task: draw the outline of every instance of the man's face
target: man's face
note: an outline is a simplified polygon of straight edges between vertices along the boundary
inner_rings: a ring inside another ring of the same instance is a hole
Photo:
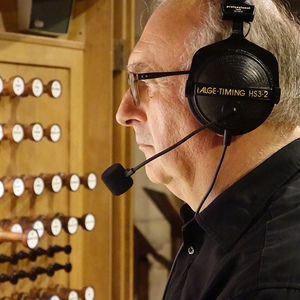
[[[200,126],[191,113],[183,96],[179,97],[179,90],[184,82],[183,78],[187,79],[187,74],[168,77],[139,81],[140,104],[136,107],[129,89],[124,96],[117,113],[117,120],[121,125],[133,127],[139,148],[148,158],[174,144]],[[178,17],[178,10],[170,8],[167,4],[159,8],[151,17],[139,41],[130,56],[128,64],[128,71],[135,73],[170,71],[182,71],[179,60],[183,50],[183,41],[191,28],[191,24],[184,13]],[[170,184],[174,178],[179,178],[183,176],[191,176],[194,160],[200,158],[206,140],[205,133],[201,133],[184,144],[150,163],[146,167],[146,171],[150,180],[157,183]]]

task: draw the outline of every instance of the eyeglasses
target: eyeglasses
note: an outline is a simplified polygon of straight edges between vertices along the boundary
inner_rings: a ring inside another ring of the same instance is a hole
[[[133,100],[134,103],[137,107],[140,103],[140,97],[138,85],[138,81],[141,80],[153,79],[158,78],[172,76],[178,75],[189,74],[190,71],[174,71],[172,72],[161,72],[141,73],[135,73],[129,72],[128,75],[128,82]]]

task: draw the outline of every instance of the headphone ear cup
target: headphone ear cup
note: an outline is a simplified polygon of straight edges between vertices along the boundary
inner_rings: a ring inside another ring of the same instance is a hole
[[[190,73],[186,86],[186,95],[190,109],[197,120],[204,125],[215,120],[221,119],[229,110],[235,109],[237,112],[227,119],[209,128],[219,134],[223,134],[226,129],[233,135],[243,134],[253,130],[262,124],[270,114],[273,108],[275,103],[279,101],[280,90],[278,86],[278,66],[275,57],[267,51],[251,43],[242,37],[238,40],[231,38],[200,49],[195,55],[193,59]]]

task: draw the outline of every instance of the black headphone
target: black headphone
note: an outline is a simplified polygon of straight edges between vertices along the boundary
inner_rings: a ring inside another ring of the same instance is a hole
[[[226,129],[232,135],[240,135],[253,130],[262,124],[270,114],[275,104],[279,103],[280,95],[278,65],[276,58],[270,52],[248,41],[243,34],[243,23],[252,21],[254,17],[254,6],[251,0],[228,0],[221,4],[223,20],[231,20],[233,23],[231,36],[224,40],[202,48],[197,51],[193,58],[185,92],[190,109],[197,120],[203,125],[215,120],[219,120],[230,111],[236,111],[225,120],[210,128],[214,133],[223,134]]]

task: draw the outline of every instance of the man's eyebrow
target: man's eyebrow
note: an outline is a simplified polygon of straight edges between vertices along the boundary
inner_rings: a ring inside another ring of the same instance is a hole
[[[143,62],[138,62],[140,63],[134,63],[127,66],[127,71],[129,72],[136,73],[140,73],[153,72],[153,71],[148,64],[147,64]]]

